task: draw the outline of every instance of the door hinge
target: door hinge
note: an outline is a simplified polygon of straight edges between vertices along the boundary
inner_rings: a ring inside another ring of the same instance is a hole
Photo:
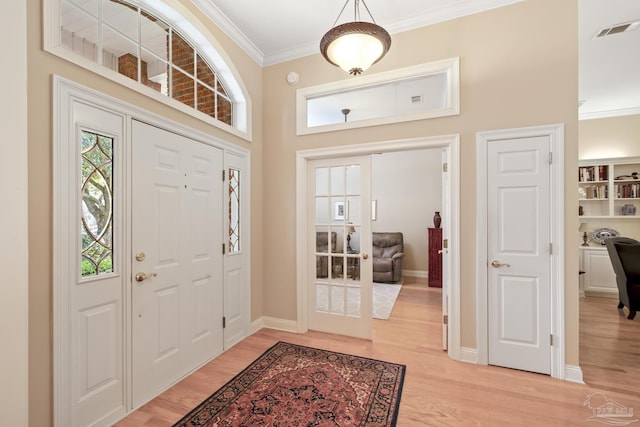
[[[554,345],[554,341],[553,336],[554,335],[550,334],[550,345],[552,346]]]
[[[448,249],[448,239],[443,239],[443,246],[442,244],[443,249]]]
[[[448,170],[448,163],[443,163],[442,166],[442,170],[443,172],[447,172]]]
[[[222,321],[222,325],[223,329],[226,328],[226,318],[227,317],[223,316]]]
[[[226,175],[225,172],[225,171],[223,168],[222,173],[222,180],[224,183]]]
[[[553,252],[553,244],[551,243],[549,243],[549,254],[552,254]]]
[[[549,161],[548,159],[549,164],[552,164],[553,159],[552,152],[549,152]]]
[[[444,325],[448,325],[448,315],[443,315],[443,323]]]
[[[222,254],[224,255],[226,252],[226,246],[224,242],[222,245]]]

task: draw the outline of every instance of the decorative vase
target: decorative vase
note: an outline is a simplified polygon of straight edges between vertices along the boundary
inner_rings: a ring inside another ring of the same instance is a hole
[[[441,222],[441,217],[439,212],[437,210],[434,215],[433,220],[435,228],[440,228]]]
[[[622,208],[622,214],[627,216],[636,214],[636,207],[632,204],[625,204]]]

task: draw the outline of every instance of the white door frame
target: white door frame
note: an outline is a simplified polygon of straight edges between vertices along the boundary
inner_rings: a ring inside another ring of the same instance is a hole
[[[343,157],[410,150],[436,148],[447,148],[450,153],[450,208],[445,224],[450,224],[449,256],[451,257],[449,276],[450,280],[448,306],[449,319],[448,352],[451,358],[460,360],[460,261],[460,202],[460,139],[458,134],[378,142],[296,151],[296,252],[303,255],[297,256],[297,333],[305,333],[308,329],[307,288],[308,279],[305,253],[308,249],[307,232],[308,224],[306,206],[307,196],[307,174],[309,161],[322,158]]]
[[[551,377],[565,379],[565,341],[564,327],[565,313],[564,258],[565,254],[564,229],[564,124],[555,124],[523,128],[480,132],[476,135],[476,162],[477,186],[476,193],[477,217],[476,228],[477,232],[476,245],[477,263],[476,328],[478,364],[488,365],[488,301],[487,228],[487,174],[487,151],[489,142],[498,140],[544,136],[549,137],[552,160],[550,185],[551,227],[551,241],[553,246],[551,256],[551,332],[553,336],[553,344],[551,348]]]
[[[69,344],[69,296],[66,287],[76,271],[68,268],[68,258],[78,256],[70,252],[69,236],[77,232],[77,227],[69,226],[65,219],[69,214],[68,199],[75,196],[69,189],[76,178],[71,176],[70,151],[75,149],[69,143],[68,132],[74,127],[73,114],[73,103],[85,103],[126,117],[126,153],[119,179],[123,187],[123,202],[126,206],[125,214],[120,225],[125,236],[121,244],[125,264],[122,269],[122,280],[126,290],[123,303],[125,332],[123,347],[125,354],[125,402],[127,414],[133,411],[131,387],[132,378],[131,365],[131,320],[130,316],[131,302],[130,284],[131,280],[131,215],[130,210],[131,179],[130,122],[135,119],[205,144],[224,150],[225,159],[229,154],[245,159],[247,171],[245,178],[249,183],[250,151],[146,110],[61,77],[54,74],[53,79],[53,199],[53,406],[53,422],[55,426],[70,426],[71,406],[69,377],[71,368],[68,364]],[[249,216],[251,194],[249,185],[244,185],[242,191],[244,231],[243,243],[247,254],[243,277],[247,301],[251,301],[250,239]],[[245,336],[250,335],[250,319],[247,318]],[[104,423],[117,421],[123,414],[117,414]],[[249,306],[244,314],[250,314]]]

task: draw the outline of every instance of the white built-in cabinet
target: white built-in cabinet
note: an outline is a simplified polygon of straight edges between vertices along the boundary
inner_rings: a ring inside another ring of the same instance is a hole
[[[580,295],[587,296],[618,298],[615,274],[605,246],[593,241],[591,233],[599,228],[610,228],[618,230],[622,236],[637,238],[640,233],[640,163],[640,158],[612,158],[580,161],[578,171],[578,183],[579,219],[581,226],[580,236],[586,230],[589,246],[580,246],[580,286]]]
[[[618,293],[615,274],[605,246],[598,247],[581,247],[580,250],[581,257],[580,262],[580,270],[585,272],[581,277],[581,296],[588,296],[614,298],[618,298]]]

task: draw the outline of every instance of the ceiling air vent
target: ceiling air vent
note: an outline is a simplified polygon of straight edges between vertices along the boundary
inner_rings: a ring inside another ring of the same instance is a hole
[[[601,29],[594,38],[599,38],[615,34],[619,34],[619,33],[632,31],[636,29],[640,26],[640,20],[624,23]]]

